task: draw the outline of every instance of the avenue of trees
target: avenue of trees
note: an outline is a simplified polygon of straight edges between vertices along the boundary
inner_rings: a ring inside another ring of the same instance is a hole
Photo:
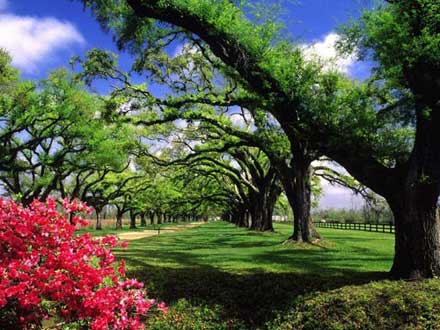
[[[104,28],[112,32],[119,48],[130,52],[135,58],[133,69],[137,74],[146,74],[159,83],[165,83],[175,93],[163,100],[158,100],[143,86],[131,86],[128,73],[122,82],[132,94],[143,95],[145,104],[160,103],[170,111],[163,112],[166,117],[173,109],[183,113],[202,105],[215,106],[239,106],[247,109],[258,122],[261,117],[268,122],[275,118],[288,140],[291,164],[289,174],[296,205],[293,205],[297,235],[308,242],[311,238],[309,196],[311,162],[324,155],[339,163],[359,182],[385,198],[392,209],[396,224],[396,246],[392,274],[397,277],[422,278],[440,274],[439,245],[439,224],[437,204],[440,191],[439,79],[440,63],[438,14],[440,5],[435,1],[418,0],[414,1],[403,0],[389,1],[363,14],[358,21],[341,29],[341,52],[355,52],[362,58],[374,60],[375,66],[374,73],[367,83],[354,82],[332,70],[323,70],[321,64],[306,59],[300,47],[282,39],[277,21],[270,19],[260,24],[256,24],[244,2],[225,1],[152,1],[130,0],[124,1],[84,0],[83,3],[91,9]],[[190,45],[188,53],[198,54],[196,60],[189,63],[168,60],[164,49],[176,40]],[[89,74],[103,75],[101,68],[115,78],[114,68],[95,65],[101,60],[94,58]],[[101,57],[105,65],[110,63]]]
[[[306,55],[302,46],[283,37],[282,26],[276,17],[261,15],[246,1],[214,0],[82,0],[106,30],[112,34],[120,51],[128,52],[133,60],[131,69],[125,72],[119,68],[117,55],[97,48],[72,60],[76,74],[60,69],[41,82],[23,81],[12,67],[7,53],[0,52],[0,143],[2,150],[0,162],[0,182],[5,193],[27,206],[35,199],[44,200],[51,195],[82,200],[95,209],[97,230],[102,226],[101,212],[106,205],[112,205],[116,213],[116,228],[122,228],[122,215],[129,214],[131,228],[147,223],[220,217],[237,225],[260,231],[273,231],[272,216],[277,205],[288,204],[295,218],[290,242],[312,242],[321,237],[312,224],[311,206],[320,197],[319,176],[366,196],[381,195],[390,207],[396,226],[395,254],[391,274],[397,278],[427,278],[440,275],[440,221],[439,217],[440,173],[440,4],[433,0],[389,0],[362,14],[360,18],[340,28],[338,47],[341,56],[356,54],[360,60],[369,60],[375,68],[365,82],[353,80],[321,60]],[[113,87],[108,96],[97,96],[88,91],[97,79],[104,79]],[[347,172],[339,172],[335,166],[327,166],[329,160],[342,166]]]

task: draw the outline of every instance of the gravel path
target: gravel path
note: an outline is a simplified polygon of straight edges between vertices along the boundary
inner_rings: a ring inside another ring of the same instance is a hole
[[[158,230],[145,230],[143,231],[129,232],[125,232],[117,235],[120,240],[127,241],[135,240],[158,235]],[[160,234],[164,234],[173,232],[180,231],[196,227],[201,225],[205,223],[201,222],[198,222],[196,223],[191,223],[183,225],[166,227],[160,229]]]

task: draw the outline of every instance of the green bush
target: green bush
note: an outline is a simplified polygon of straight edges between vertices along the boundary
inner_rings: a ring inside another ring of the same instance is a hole
[[[186,300],[181,298],[175,305],[171,306],[167,314],[165,315],[159,315],[150,320],[147,326],[148,330],[242,330],[246,328],[238,321],[233,319],[227,319],[221,312],[219,307],[211,308],[204,306],[195,306]]]
[[[268,329],[273,330],[371,330],[429,330],[440,329],[440,280],[428,280],[419,282],[389,281],[375,282],[360,286],[349,286],[328,292],[323,292],[301,297],[296,300],[293,307],[288,313],[282,314],[274,321],[268,324]]]

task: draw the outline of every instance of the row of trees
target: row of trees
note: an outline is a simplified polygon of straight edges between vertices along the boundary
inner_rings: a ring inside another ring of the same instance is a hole
[[[2,51],[0,55],[0,68],[3,73],[0,83],[0,143],[1,147],[0,170],[0,184],[4,193],[26,206],[36,200],[45,201],[50,196],[82,200],[94,208],[96,216],[96,228],[101,230],[102,224],[101,212],[107,204],[116,208],[116,229],[122,228],[122,215],[130,214],[132,228],[136,227],[136,218],[141,218],[141,225],[154,222],[185,220],[206,218],[220,212],[206,198],[216,190],[211,183],[182,167],[169,170],[153,163],[145,151],[152,145],[141,141],[166,134],[172,127],[161,127],[162,131],[137,127],[128,123],[106,120],[105,116],[108,111],[113,111],[118,104],[111,100],[90,94],[74,75],[65,70],[59,70],[51,74],[46,80],[39,82],[22,81],[18,72],[11,67],[9,54]]]
[[[36,199],[44,201],[51,195],[72,199],[78,198],[94,208],[96,217],[96,229],[102,229],[102,210],[109,204],[115,209],[116,229],[121,229],[123,214],[129,215],[131,228],[136,227],[136,218],[140,218],[142,225],[156,222],[197,219],[220,215],[231,222],[257,230],[273,230],[272,216],[275,205],[282,191],[278,173],[265,153],[252,145],[253,134],[239,138],[232,134],[226,135],[226,127],[234,134],[232,122],[225,116],[211,121],[199,121],[179,129],[168,118],[162,122],[140,120],[139,115],[130,115],[130,120],[108,119],[107,114],[124,108],[123,99],[96,97],[87,92],[77,78],[66,70],[60,70],[51,74],[49,78],[41,82],[20,81],[17,72],[10,67],[10,59],[6,53],[2,53],[4,71],[10,70],[12,76],[3,82],[2,99],[2,136],[3,155],[0,182],[6,194],[26,205]]]
[[[131,84],[130,73],[120,73],[108,54],[95,52],[83,63],[86,77],[99,76],[119,80],[120,88],[113,94],[124,94],[137,110],[161,109],[162,117],[155,120],[164,122],[184,117],[224,127],[227,133],[236,136],[218,117],[230,112],[225,107],[243,107],[252,114],[255,128],[250,135],[255,137],[278,175],[294,212],[295,226],[292,238],[310,241],[313,237],[310,220],[311,163],[324,155],[339,163],[359,182],[385,198],[392,209],[396,224],[396,249],[392,272],[397,277],[431,277],[440,273],[438,199],[440,192],[440,103],[438,99],[440,64],[438,11],[440,5],[435,0],[398,0],[388,1],[363,14],[358,22],[342,29],[340,48],[343,52],[357,52],[360,58],[370,57],[376,64],[374,73],[366,83],[353,82],[334,70],[324,70],[322,63],[306,58],[300,45],[295,45],[280,37],[278,22],[270,19],[258,25],[248,16],[253,14],[244,1],[211,0],[171,1],[147,1],[135,0],[117,1],[83,0],[106,29],[112,32],[120,49],[130,52],[134,57],[133,71],[167,87],[170,96],[160,99],[151,94],[144,86]],[[176,41],[185,45],[182,55],[172,58],[167,55],[166,48]],[[152,122],[143,118],[137,124]]]
[[[287,151],[279,155],[267,148],[259,132],[252,128],[253,122],[245,112],[218,114],[215,109],[190,111],[185,124],[173,122],[176,113],[164,119],[150,118],[160,115],[155,109],[121,117],[110,118],[113,111],[122,111],[127,108],[126,98],[119,95],[108,98],[94,96],[87,92],[76,76],[65,70],[58,70],[41,82],[20,81],[18,74],[11,69],[9,56],[3,52],[4,68],[14,73],[9,80],[4,82],[2,122],[2,140],[4,152],[0,181],[7,195],[28,206],[35,199],[44,201],[51,195],[72,199],[78,198],[94,208],[96,217],[96,229],[102,229],[102,212],[107,205],[112,206],[116,220],[116,229],[121,229],[123,215],[129,215],[131,228],[136,228],[136,219],[140,218],[141,225],[157,222],[205,218],[219,216],[240,226],[262,231],[273,230],[272,215],[283,188],[281,177],[273,159],[278,156],[283,165],[289,156]],[[282,132],[274,126],[273,137],[267,136],[268,143],[282,142],[279,149],[285,148]],[[239,117],[239,125],[233,123],[234,117]]]
[[[122,213],[130,212],[133,225],[138,214],[144,219],[148,212],[176,216],[184,214],[220,214],[239,225],[258,230],[272,230],[271,216],[277,200],[283,190],[294,215],[292,240],[309,242],[319,237],[312,225],[310,211],[312,202],[313,178],[318,174],[362,193],[374,192],[384,197],[392,210],[396,225],[396,250],[392,273],[397,277],[430,277],[440,273],[438,197],[440,193],[440,115],[438,94],[440,65],[438,18],[439,5],[434,1],[389,1],[362,15],[358,22],[341,29],[340,52],[357,53],[361,59],[370,56],[377,64],[373,75],[364,83],[351,80],[339,72],[328,68],[319,58],[311,59],[304,54],[303,48],[279,37],[280,24],[271,18],[258,25],[246,3],[223,0],[159,1],[128,0],[124,1],[83,0],[106,29],[112,32],[119,48],[130,53],[134,60],[130,72],[119,70],[116,56],[102,50],[91,50],[84,59],[77,58],[83,81],[91,85],[96,77],[107,79],[115,87],[107,98],[92,96],[69,74],[59,71],[40,84],[20,81],[3,53],[0,63],[5,74],[1,81],[2,122],[0,180],[7,191],[25,204],[36,198],[43,200],[53,192],[65,197],[80,197],[99,211],[109,202],[117,207],[119,227]],[[321,165],[311,166],[324,157],[341,164],[352,177]],[[150,84],[162,86],[164,93],[157,97],[143,84],[135,84],[142,75]],[[180,47],[178,54],[170,56],[172,45]]]

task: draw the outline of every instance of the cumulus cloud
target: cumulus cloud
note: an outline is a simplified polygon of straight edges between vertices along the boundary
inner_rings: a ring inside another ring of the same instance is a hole
[[[353,66],[356,62],[356,57],[353,55],[344,57],[339,55],[336,49],[336,43],[339,41],[340,37],[337,33],[332,32],[326,35],[323,39],[316,42],[302,47],[305,54],[307,58],[321,62],[325,69],[329,70],[332,69],[336,69],[343,73],[348,74]]]
[[[245,110],[240,110],[240,112],[236,112],[231,114],[231,120],[233,125],[238,127],[241,128],[245,128],[249,126],[249,125],[253,125],[253,118],[250,112],[249,111],[244,109]]]
[[[47,61],[48,58],[60,50],[67,49],[74,45],[81,45],[86,42],[80,33],[71,23],[48,17],[44,18],[25,16],[19,16],[9,13],[4,12],[0,14],[0,48],[6,49],[11,55],[13,59],[13,64],[25,72],[35,72],[39,65]],[[0,0],[0,9],[7,7],[7,2],[4,0]]]

